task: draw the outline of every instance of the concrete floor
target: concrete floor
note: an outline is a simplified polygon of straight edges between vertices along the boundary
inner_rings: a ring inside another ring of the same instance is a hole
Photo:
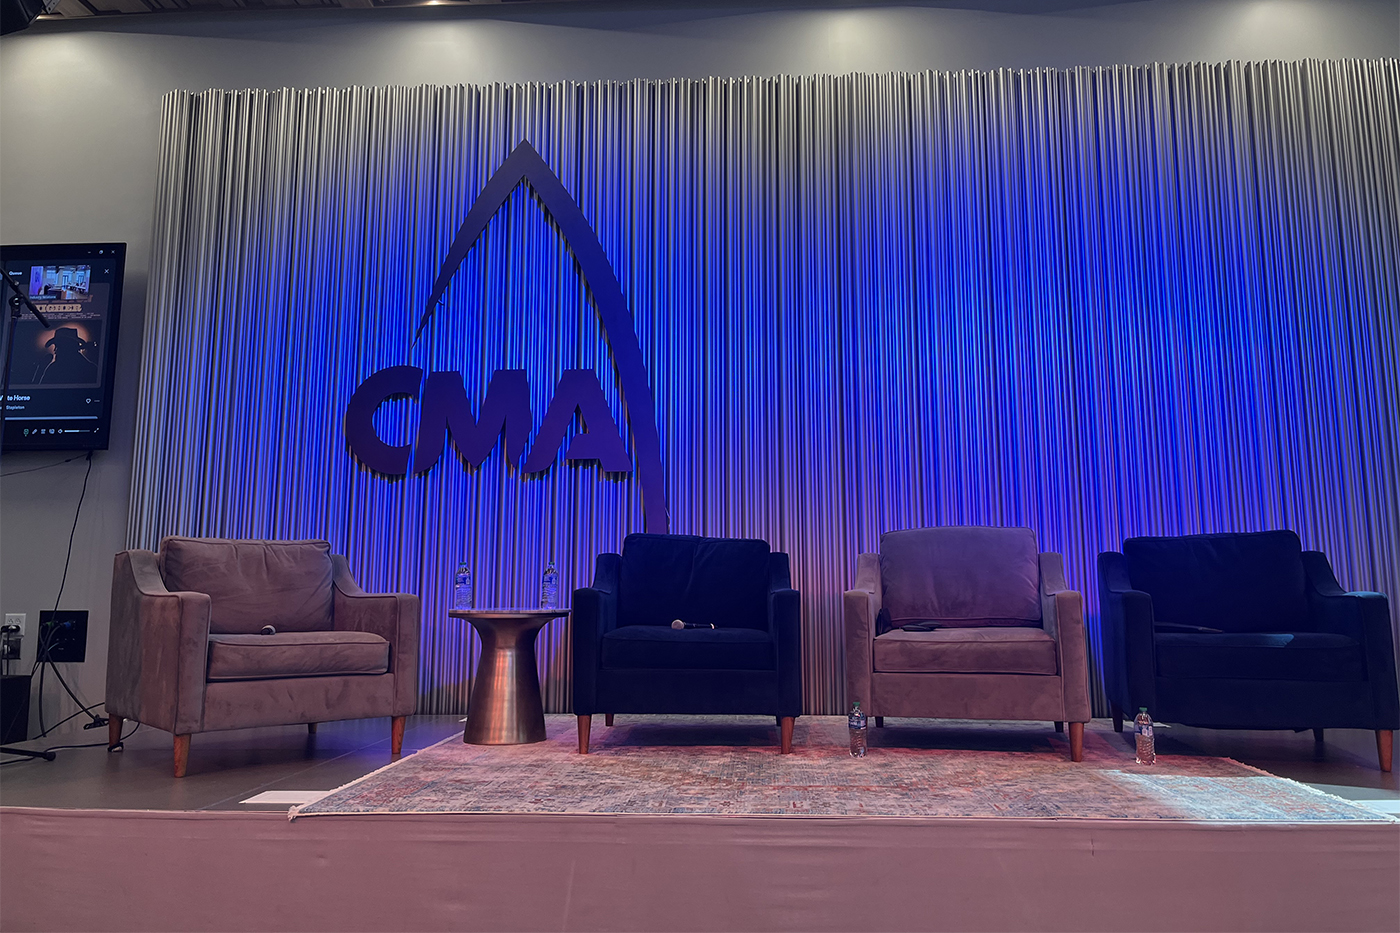
[[[171,735],[143,726],[126,741],[124,751],[109,754],[103,746],[59,750],[55,761],[4,758],[0,770],[0,806],[178,810],[287,810],[288,802],[250,804],[242,802],[264,791],[329,791],[388,764],[390,729],[387,718],[321,724],[314,736],[303,726],[271,727],[194,735],[185,779],[171,776]],[[1378,770],[1373,732],[1329,729],[1322,744],[1316,744],[1311,733],[1206,730],[1167,725],[1157,730],[1159,755],[1208,755],[1228,757],[1400,817],[1400,778]],[[911,741],[940,747],[993,748],[1018,746],[1024,739],[1005,732],[999,742],[995,723],[970,735],[965,723],[952,734],[939,736],[933,721],[889,720],[885,734],[871,744]],[[405,733],[405,754],[462,732],[461,716],[410,716]],[[25,747],[44,748],[59,744],[105,741],[105,730],[76,730],[25,743]],[[1089,727],[1106,732],[1112,728],[1102,719]]]

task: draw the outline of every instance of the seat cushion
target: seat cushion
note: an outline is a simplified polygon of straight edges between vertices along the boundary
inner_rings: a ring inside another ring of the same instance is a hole
[[[776,653],[773,641],[767,632],[743,627],[675,630],[668,627],[649,625],[619,627],[604,634],[601,640],[601,664],[604,669],[696,669],[719,670],[776,670]]]
[[[874,640],[873,656],[874,670],[878,672],[936,672],[1058,674],[1057,647],[1054,639],[1040,627],[955,627],[926,632],[889,631]]]
[[[631,534],[625,538],[621,558],[618,624],[669,627],[674,619],[726,628],[740,627],[767,631],[770,564],[770,549],[765,541],[752,539],[724,539],[679,535]]]
[[[168,537],[162,540],[159,560],[162,577],[168,590],[204,593],[211,597],[211,634],[256,634],[269,623],[280,632],[323,631],[333,628],[333,586],[329,544],[324,541],[298,541],[292,542]]]
[[[1022,626],[1041,621],[1039,559],[1034,532],[1026,528],[965,526],[915,529],[885,533],[880,540],[880,563],[884,605],[894,627],[914,621],[936,621],[946,626]]]
[[[209,636],[207,680],[213,681],[287,678],[325,675],[382,674],[388,672],[389,644],[385,639],[371,632],[324,632],[280,633],[272,635],[221,634]]]
[[[1301,546],[1298,536],[1289,530],[1254,533],[1218,534],[1177,537],[1140,537],[1126,539],[1123,548],[1131,586],[1152,596],[1153,619],[1159,623],[1205,626],[1229,632],[1297,632],[1309,629]]]
[[[1206,678],[1213,679],[1354,682],[1366,680],[1365,658],[1360,644],[1351,638],[1339,634],[1299,632],[1205,634],[1157,633],[1155,639],[1158,675],[1165,678]]]

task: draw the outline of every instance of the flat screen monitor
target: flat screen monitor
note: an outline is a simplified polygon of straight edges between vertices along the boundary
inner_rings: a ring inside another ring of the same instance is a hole
[[[3,450],[74,450],[107,449],[109,441],[112,395],[126,247],[123,243],[0,246],[0,262],[50,322],[46,328],[25,308],[17,324],[10,352],[10,380],[5,396]],[[8,327],[10,288],[0,283],[3,301],[1,322]]]

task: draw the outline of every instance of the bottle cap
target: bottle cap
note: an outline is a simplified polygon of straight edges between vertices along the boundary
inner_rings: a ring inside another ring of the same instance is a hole
[[[1147,711],[1147,707],[1143,706],[1139,708],[1140,712],[1146,713]]]

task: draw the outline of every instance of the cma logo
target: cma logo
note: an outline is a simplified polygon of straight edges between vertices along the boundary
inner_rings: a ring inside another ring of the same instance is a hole
[[[527,376],[523,370],[497,370],[492,376],[476,415],[458,372],[431,372],[405,365],[378,370],[356,388],[347,406],[343,428],[351,453],[370,470],[392,476],[426,472],[440,459],[448,438],[467,465],[480,465],[503,438],[507,460],[518,464],[534,427]],[[654,400],[632,319],[617,278],[591,225],[557,176],[529,144],[522,141],[494,173],[468,211],[439,272],[413,340],[420,339],[452,278],[488,224],[520,183],[528,184],[569,246],[598,311],[617,372],[625,413],[633,441],[647,532],[670,532]],[[633,464],[595,372],[573,368],[562,373],[521,471],[529,474],[547,469],[554,461],[577,414],[581,414],[586,429],[573,437],[564,453],[567,461],[597,460],[605,472],[631,473]],[[373,428],[373,415],[384,402],[403,397],[419,401],[416,444],[387,445]]]
[[[433,372],[427,375],[417,366],[397,366],[378,371],[363,382],[352,395],[345,416],[345,434],[354,455],[371,470],[390,475],[430,471],[442,455],[448,437],[464,462],[475,467],[484,462],[503,436],[507,461],[518,465],[534,425],[525,370],[496,370],[491,378],[478,416],[474,414],[459,372]],[[564,456],[569,461],[597,460],[604,471],[630,473],[633,465],[594,371],[574,369],[563,372],[522,470],[526,473],[540,472],[552,465],[577,412],[583,416],[587,431],[574,435]],[[371,418],[382,403],[398,397],[420,401],[415,445],[387,445],[374,430]]]

